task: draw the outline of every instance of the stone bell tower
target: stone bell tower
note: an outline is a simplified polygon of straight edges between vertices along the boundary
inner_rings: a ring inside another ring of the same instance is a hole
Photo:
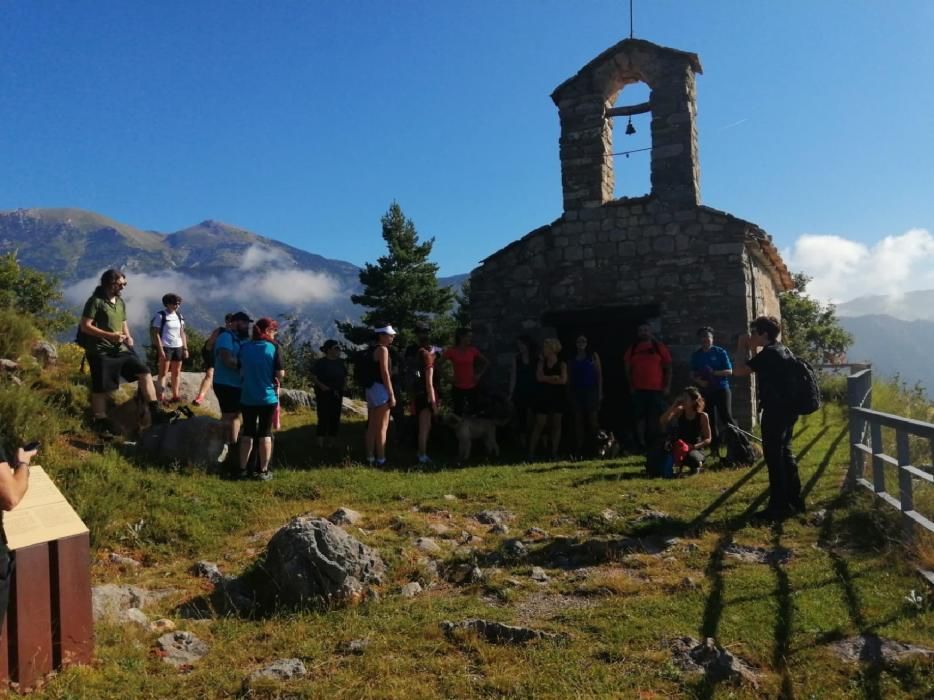
[[[651,193],[657,201],[679,209],[700,204],[695,92],[695,73],[703,72],[697,55],[660,46],[639,39],[627,39],[602,53],[554,91],[551,96],[558,108],[561,127],[560,152],[564,205],[564,211],[603,205],[614,198],[613,139],[613,118],[651,112]],[[613,107],[619,93],[627,85],[643,81],[652,90],[648,103],[618,108]]]

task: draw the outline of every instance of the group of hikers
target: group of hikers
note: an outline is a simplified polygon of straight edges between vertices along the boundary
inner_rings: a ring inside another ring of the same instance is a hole
[[[149,368],[136,352],[135,341],[130,331],[122,293],[127,284],[126,274],[111,268],[103,273],[99,285],[83,307],[77,340],[85,350],[91,377],[91,404],[94,428],[104,437],[115,437],[117,432],[107,415],[107,396],[119,388],[120,381],[137,382],[140,395],[147,405],[152,424],[165,423],[172,416],[159,405],[179,401],[180,367],[188,352],[184,320],[179,310],[183,299],[174,293],[163,296],[164,308],[154,316],[150,325],[151,342],[158,359],[159,371],[155,382]],[[243,311],[227,315],[225,326],[211,335],[209,352],[203,354],[208,370],[195,404],[203,400],[208,386],[212,387],[220,406],[225,433],[225,453],[239,445],[238,461],[239,473],[245,477],[256,444],[256,477],[263,480],[271,479],[272,431],[279,414],[279,390],[284,374],[281,353],[276,342],[278,323],[270,318],[252,319]],[[164,384],[167,374],[171,376],[172,397],[167,396]]]
[[[786,408],[788,350],[779,342],[780,324],[773,316],[754,319],[748,335],[739,336],[735,367],[728,352],[714,343],[714,330],[708,326],[698,329],[698,345],[690,361],[692,383],[668,403],[672,380],[672,356],[666,344],[655,338],[648,322],[639,326],[636,339],[623,355],[634,423],[633,446],[649,454],[663,440],[665,457],[692,472],[699,471],[710,454],[718,450],[722,431],[736,425],[731,410],[731,376],[757,375],[761,401],[763,451],[768,466],[772,496],[766,514],[778,516],[803,508],[795,459],[789,446],[796,413]],[[433,345],[427,325],[414,328],[416,341],[400,356],[390,350],[398,332],[389,323],[375,327],[370,345],[351,356],[354,382],[364,391],[368,412],[364,451],[369,465],[384,466],[390,418],[409,414],[415,427],[418,463],[427,465],[429,437],[441,404],[441,363],[451,363],[450,395],[452,412],[458,417],[482,416],[490,407],[479,387],[490,362],[474,344],[470,328],[457,329],[454,345],[446,349]],[[210,335],[201,351],[206,372],[194,405],[202,404],[210,387],[220,406],[228,451],[237,450],[240,475],[247,476],[252,454],[258,479],[271,478],[272,432],[279,416],[279,392],[284,373],[275,319],[252,319],[243,311],[226,315],[225,324]],[[539,349],[528,334],[517,338],[505,403],[520,446],[531,461],[544,444],[553,460],[560,456],[565,413],[573,416],[575,455],[583,455],[600,430],[601,405],[604,399],[604,368],[598,354],[589,348],[587,336],[577,336],[574,349],[566,355],[558,338],[545,338]],[[153,423],[164,422],[170,414],[159,405],[179,400],[180,365],[189,355],[180,295],[163,296],[164,309],[151,318],[150,331],[159,366],[157,380],[136,353],[122,296],[127,280],[122,271],[108,269],[82,311],[78,340],[86,350],[91,373],[93,426],[104,434],[113,431],[106,414],[106,399],[122,380],[139,382],[140,395],[147,403]],[[338,341],[328,339],[311,369],[318,415],[317,442],[322,447],[335,445],[349,372]]]

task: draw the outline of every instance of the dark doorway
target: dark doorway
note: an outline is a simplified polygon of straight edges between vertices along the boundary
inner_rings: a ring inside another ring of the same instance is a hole
[[[631,404],[629,387],[623,359],[626,349],[635,341],[638,326],[642,323],[658,317],[661,313],[658,303],[649,305],[592,307],[585,309],[546,312],[542,318],[543,325],[554,327],[563,349],[564,360],[569,361],[574,357],[576,338],[582,334],[588,338],[588,347],[599,355],[603,372],[604,399],[600,414],[600,427],[612,430],[620,441],[629,442],[632,430]],[[565,434],[570,440],[574,420],[569,415],[565,425]]]

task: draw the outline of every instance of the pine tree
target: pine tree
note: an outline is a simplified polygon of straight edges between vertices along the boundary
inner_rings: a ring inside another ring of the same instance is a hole
[[[403,347],[414,338],[414,327],[420,322],[431,322],[433,318],[449,314],[455,296],[449,288],[439,287],[437,279],[438,265],[429,261],[435,238],[420,242],[413,222],[405,217],[400,206],[394,201],[382,219],[382,236],[387,246],[387,254],[379,257],[375,264],[366,263],[359,276],[364,289],[361,294],[351,295],[352,303],[368,308],[361,318],[363,326],[347,322],[337,322],[338,328],[349,342],[362,345],[368,340],[375,324],[391,323],[398,332],[397,347]]]
[[[461,287],[460,292],[456,295],[457,307],[454,313],[454,318],[459,327],[470,327],[471,323],[471,314],[470,310],[471,302],[471,282],[469,276],[463,283]]]

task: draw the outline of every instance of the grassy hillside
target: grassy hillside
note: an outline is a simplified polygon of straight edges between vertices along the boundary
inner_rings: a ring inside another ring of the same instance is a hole
[[[276,658],[299,657],[310,671],[306,679],[258,690],[251,697],[788,697],[930,697],[934,692],[934,669],[912,660],[885,669],[844,663],[827,648],[832,641],[864,632],[934,647],[934,608],[925,589],[921,606],[908,603],[905,595],[924,586],[891,534],[897,532],[890,514],[872,507],[864,494],[842,498],[839,489],[848,457],[845,422],[839,408],[830,407],[800,423],[795,439],[811,514],[771,527],[751,523],[748,516],[765,503],[767,479],[763,465],[741,471],[712,471],[675,481],[648,480],[635,457],[602,462],[475,465],[418,472],[399,459],[395,468],[380,471],[358,466],[341,454],[323,454],[313,448],[313,413],[289,415],[279,436],[276,479],[268,483],[227,482],[198,469],[145,464],[112,448],[97,449],[78,434],[53,446],[45,463],[92,529],[95,582],[122,582],[177,591],[148,612],[165,615],[211,644],[211,652],[188,673],[168,667],[152,652],[155,635],[130,625],[97,627],[97,663],[55,675],[36,698],[236,697],[248,672]],[[211,588],[188,571],[197,559],[215,560],[225,573],[237,574],[255,560],[274,531],[295,514],[327,515],[342,505],[362,512],[365,519],[350,533],[379,549],[390,570],[379,600],[354,607],[283,613],[259,619],[183,619],[180,605]],[[683,675],[671,661],[666,640],[681,636],[713,637],[762,673],[760,688],[712,683]],[[662,552],[642,551],[576,568],[554,568],[541,555],[560,535],[577,540],[622,535],[678,539]],[[438,630],[440,621],[480,617],[562,633],[566,638],[520,646],[495,645],[470,637],[449,640]],[[477,560],[486,575],[480,583],[457,584],[434,578],[413,541],[420,536],[434,537],[442,547],[441,566]],[[748,564],[729,555],[733,544],[791,551],[788,563]],[[544,532],[528,536],[529,559],[487,563],[509,537],[524,537],[531,527]],[[486,508],[503,508],[516,514],[506,535],[492,534],[472,516]],[[107,558],[113,550],[144,562],[140,569],[122,570]],[[370,647],[360,656],[340,652],[341,642],[368,639]],[[402,584],[419,580],[427,592],[413,599],[398,596]],[[549,580],[539,584],[529,576],[534,563],[545,565]],[[345,431],[355,455],[362,425],[354,423]],[[665,519],[645,518],[646,509],[666,512]],[[435,534],[441,524],[452,534]]]

